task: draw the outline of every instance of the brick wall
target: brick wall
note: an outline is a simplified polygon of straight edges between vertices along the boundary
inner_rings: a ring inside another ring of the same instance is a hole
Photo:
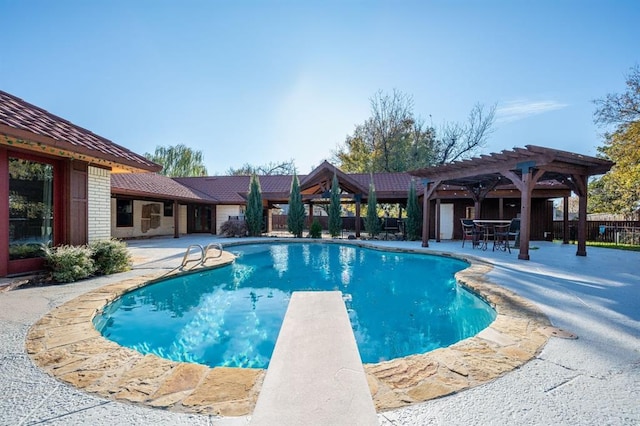
[[[105,169],[89,166],[88,169],[88,242],[99,240],[111,238],[111,212],[110,189],[110,171]]]

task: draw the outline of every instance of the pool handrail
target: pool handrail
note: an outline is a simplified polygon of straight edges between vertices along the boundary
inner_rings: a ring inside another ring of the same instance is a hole
[[[202,246],[198,244],[192,244],[190,245],[189,245],[186,251],[182,260],[180,268],[182,269],[186,267],[186,265],[193,262],[197,262],[199,266],[200,264],[204,263],[204,250]],[[198,248],[199,250],[200,255],[198,259],[189,258],[190,253],[191,255],[192,248]]]
[[[201,263],[203,265],[205,264],[207,260],[212,259],[218,258],[222,257],[223,249],[222,244],[218,243],[209,243],[203,251],[203,255]],[[208,256],[209,251],[212,247],[218,250],[218,252],[216,256]]]

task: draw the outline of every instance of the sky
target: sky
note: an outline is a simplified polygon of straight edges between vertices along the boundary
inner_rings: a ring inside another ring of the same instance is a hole
[[[437,128],[448,122],[465,122],[474,105],[497,106],[494,129],[481,153],[485,154],[532,144],[595,156],[604,131],[593,123],[594,100],[625,91],[625,79],[633,66],[640,64],[640,0],[559,0],[341,1],[91,0],[0,0],[2,31],[0,53],[0,89],[140,154],[154,151],[156,147],[182,144],[202,152],[209,175],[220,174],[248,163],[254,165],[294,160],[299,173],[305,174],[335,152],[353,130],[370,116],[370,100],[377,92],[390,93],[395,89],[414,97],[414,114]]]

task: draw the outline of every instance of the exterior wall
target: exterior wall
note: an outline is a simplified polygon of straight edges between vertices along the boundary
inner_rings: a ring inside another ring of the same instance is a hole
[[[92,242],[98,240],[109,239],[111,235],[111,216],[110,211],[112,210],[110,199],[110,171],[105,169],[89,166],[88,169],[88,198],[87,202],[88,206],[88,242]]]
[[[534,198],[531,201],[531,241],[545,239],[545,232],[551,232],[553,229],[553,218],[552,203],[546,199]],[[465,219],[466,207],[473,207],[474,203],[469,199],[459,199],[454,201],[454,228],[453,239],[462,239],[462,231],[460,223],[460,219]],[[499,203],[498,199],[488,198],[483,201],[481,208],[481,213],[480,217],[483,219],[497,219],[499,215]],[[503,202],[503,219],[508,220],[519,217],[520,209],[520,198],[505,198]],[[430,239],[435,239],[435,201],[432,200],[431,204],[430,219]]]
[[[229,216],[237,216],[241,215],[241,207],[243,206],[237,205],[216,205],[216,234],[219,234],[220,230],[220,226],[229,219]]]
[[[120,239],[142,237],[174,235],[174,220],[173,216],[169,217],[164,217],[163,210],[164,203],[158,202],[139,200],[133,200],[133,227],[116,227],[116,198],[111,198],[111,236]],[[142,217],[143,205],[155,204],[159,205],[160,217],[160,223],[158,227],[154,228],[150,228],[143,232]],[[180,231],[184,228],[186,231],[186,206],[180,206]]]
[[[187,211],[188,213],[187,206],[185,205],[180,205],[179,208],[180,213],[179,214],[179,233],[182,234],[187,234],[188,224]]]

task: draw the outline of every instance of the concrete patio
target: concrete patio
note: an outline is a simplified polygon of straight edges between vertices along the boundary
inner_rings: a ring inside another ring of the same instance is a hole
[[[549,317],[555,326],[579,335],[577,340],[552,338],[537,358],[518,369],[490,383],[446,397],[378,414],[378,419],[382,425],[464,424],[640,424],[640,290],[640,253],[588,247],[588,257],[575,257],[576,246],[534,241],[530,261],[517,260],[517,254],[460,248],[460,242],[431,243],[428,251],[452,253],[487,260],[495,266],[488,276],[494,282],[536,303]],[[35,366],[25,352],[24,341],[28,328],[51,309],[83,293],[124,279],[178,266],[188,244],[207,244],[215,238],[191,236],[178,239],[162,238],[128,242],[135,260],[135,269],[126,273],[60,286],[24,288],[0,293],[0,393],[0,424],[212,424],[227,425],[248,423],[249,417],[229,418],[175,413],[115,402],[92,396],[55,380]],[[381,246],[420,249],[420,242],[376,242]]]

